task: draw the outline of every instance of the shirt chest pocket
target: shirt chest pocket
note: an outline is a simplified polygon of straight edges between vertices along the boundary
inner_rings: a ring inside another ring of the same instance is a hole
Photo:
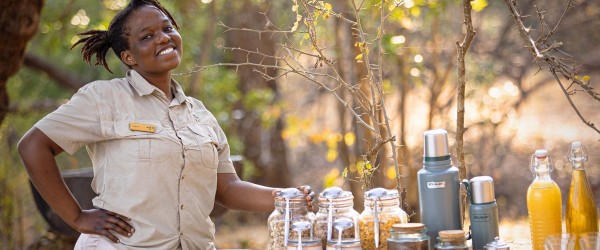
[[[209,125],[199,124],[194,123],[186,125],[192,133],[190,135],[194,138],[190,138],[191,143],[188,147],[189,151],[189,156],[194,162],[198,162],[204,167],[215,169],[218,167],[218,151],[217,149],[218,145],[217,136]]]
[[[162,134],[164,132],[162,126],[157,122],[144,122],[143,124],[152,126],[153,131],[143,131],[131,130],[129,122],[117,122],[114,126],[114,130],[117,137],[115,150],[113,155],[116,159],[128,162],[151,163],[160,163],[169,157],[170,152],[166,138],[166,136]]]

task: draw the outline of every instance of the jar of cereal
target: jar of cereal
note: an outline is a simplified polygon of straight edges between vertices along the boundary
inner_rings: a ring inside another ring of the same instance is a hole
[[[281,250],[285,249],[290,239],[298,239],[298,233],[292,229],[293,222],[304,221],[312,225],[314,222],[315,214],[309,210],[306,198],[307,195],[294,188],[286,188],[276,193],[275,198],[275,209],[270,215],[268,219],[268,230],[269,234],[268,243],[268,249],[273,250]],[[301,237],[313,238],[313,230],[311,225],[310,230],[303,231]]]
[[[316,214],[315,225],[315,237],[321,239],[325,246],[329,240],[338,239],[338,231],[333,228],[333,223],[336,219],[343,218],[347,218],[353,221],[353,226],[347,229],[342,232],[342,239],[347,240],[360,240],[357,221],[359,214],[353,207],[353,197],[352,193],[348,191],[343,191],[341,188],[335,187],[325,189],[322,193],[319,194],[318,203],[319,209]]]
[[[408,223],[408,217],[406,213],[400,207],[398,191],[394,189],[375,188],[365,192],[364,198],[364,210],[359,216],[358,221],[359,225],[360,239],[362,243],[362,250],[387,249],[387,240],[390,236],[390,232],[392,225],[400,223]]]

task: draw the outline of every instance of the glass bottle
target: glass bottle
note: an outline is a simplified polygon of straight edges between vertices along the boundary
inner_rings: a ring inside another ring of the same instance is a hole
[[[430,237],[426,234],[427,230],[424,224],[420,223],[406,223],[404,224],[395,224],[392,226],[391,237],[387,239],[388,246],[388,250],[430,250]]]
[[[439,232],[438,243],[434,246],[434,250],[452,249],[457,250],[470,250],[472,249],[468,243],[466,239],[465,234],[462,230],[444,230]]]
[[[561,218],[562,218],[561,195],[558,185],[551,179],[550,174],[552,170],[552,163],[547,151],[548,150],[536,150],[534,155],[532,155],[531,166],[535,177],[533,181],[530,185],[527,192],[527,204],[532,243],[533,250],[539,250],[543,249],[543,244],[546,237],[550,235],[562,233],[562,229]]]
[[[408,217],[406,213],[398,206],[400,205],[398,191],[394,189],[375,188],[365,192],[364,198],[364,209],[358,218],[360,238],[363,250],[387,249],[387,240],[390,236],[390,232],[392,225],[400,223],[408,223]]]
[[[566,208],[566,228],[568,233],[577,237],[584,233],[593,232],[598,232],[598,217],[592,191],[585,172],[584,164],[587,160],[587,153],[584,146],[579,141],[575,141],[570,145],[569,162],[573,165],[572,178]],[[579,250],[579,244],[576,244],[575,248]]]
[[[273,250],[281,250],[286,248],[286,246],[290,240],[294,240],[298,238],[298,233],[291,229],[293,223],[299,221],[306,221],[312,224],[314,223],[315,214],[309,210],[306,198],[306,194],[302,193],[295,188],[287,188],[275,194],[275,208],[268,218],[268,230],[269,234],[268,241],[268,249]],[[301,237],[306,238],[313,238],[313,232],[312,228],[303,232]]]
[[[327,195],[328,198],[325,197],[329,190],[334,188],[330,188],[325,190],[319,195],[318,204],[319,209],[315,217],[315,225],[314,232],[316,238],[321,238],[324,245],[326,245],[329,240],[338,240],[338,231],[333,228],[333,221],[339,218],[346,218],[351,219],[354,223],[352,227],[343,231],[342,236],[343,241],[352,239],[356,240],[360,240],[358,229],[358,223],[357,221],[359,214],[353,207],[353,196],[351,192],[347,191],[340,191],[335,196]]]

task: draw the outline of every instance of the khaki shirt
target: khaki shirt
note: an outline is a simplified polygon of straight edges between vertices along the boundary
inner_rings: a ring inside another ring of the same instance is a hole
[[[93,165],[94,176],[92,187],[98,196],[93,199],[94,206],[115,212],[131,218],[130,223],[137,231],[129,238],[118,235],[121,243],[113,245],[119,249],[153,248],[158,249],[214,249],[214,225],[209,217],[214,204],[217,180],[217,173],[235,173],[226,137],[215,118],[199,100],[185,96],[180,86],[173,80],[173,92],[175,97],[170,103],[162,91],[150,84],[137,72],[130,70],[125,78],[93,82],[83,87],[65,104],[34,125],[71,155],[81,147],[85,145]]]

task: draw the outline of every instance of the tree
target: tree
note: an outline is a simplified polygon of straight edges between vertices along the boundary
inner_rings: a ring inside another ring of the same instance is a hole
[[[2,123],[9,109],[9,98],[6,87],[7,80],[19,70],[24,59],[25,49],[29,41],[37,31],[44,0],[7,0],[0,3],[0,31],[3,35],[0,38],[0,61],[3,63],[0,66],[0,124]]]

